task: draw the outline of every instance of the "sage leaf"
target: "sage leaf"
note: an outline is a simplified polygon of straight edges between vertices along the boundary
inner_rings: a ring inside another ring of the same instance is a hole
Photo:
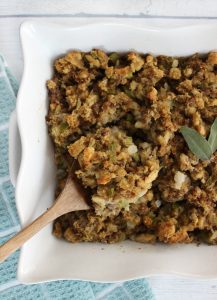
[[[217,150],[217,119],[216,117],[212,125],[210,130],[210,134],[208,140],[208,142],[212,150],[212,154],[213,153]]]
[[[184,138],[187,143],[189,148],[193,154],[197,156],[198,158],[202,160],[209,160],[212,154],[212,150],[207,140],[195,130],[186,126],[183,126],[180,130]]]

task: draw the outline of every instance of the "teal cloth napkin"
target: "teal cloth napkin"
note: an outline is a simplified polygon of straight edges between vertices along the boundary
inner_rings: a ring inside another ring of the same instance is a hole
[[[59,281],[47,283],[31,285],[26,285],[20,284],[16,278],[16,273],[19,251],[17,251],[4,262],[0,264],[0,300],[14,299],[25,300],[55,299],[66,300],[70,299],[81,300],[92,300],[96,299],[111,300],[154,300],[153,294],[146,280],[142,279],[112,284],[105,284],[81,281]],[[5,61],[0,54],[0,244],[2,244],[20,230],[19,218],[16,210],[16,206],[14,196],[14,189],[10,181],[9,173],[8,154],[8,125],[10,113],[14,110],[18,88],[18,83],[10,72]]]

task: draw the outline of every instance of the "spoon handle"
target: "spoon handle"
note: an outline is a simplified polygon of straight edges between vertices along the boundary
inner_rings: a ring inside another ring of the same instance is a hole
[[[59,216],[56,212],[55,205],[51,206],[46,212],[41,215],[30,224],[23,229],[19,232],[13,237],[1,246],[0,247],[0,263],[4,261],[7,257],[18,249],[27,241],[38,232],[45,226]]]

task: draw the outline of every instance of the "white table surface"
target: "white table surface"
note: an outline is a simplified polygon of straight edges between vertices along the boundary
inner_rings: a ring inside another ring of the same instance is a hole
[[[30,18],[46,21],[61,22],[66,22],[75,25],[89,23],[106,21],[128,23],[146,26],[165,26],[167,27],[201,23],[217,23],[217,0],[34,0],[0,0],[0,51],[5,57],[12,71],[19,81],[21,78],[23,63],[21,48],[19,38],[19,27],[22,22]],[[166,275],[164,276],[154,276],[148,279],[153,290],[157,300],[217,300],[217,280],[205,280],[190,278],[186,278]]]

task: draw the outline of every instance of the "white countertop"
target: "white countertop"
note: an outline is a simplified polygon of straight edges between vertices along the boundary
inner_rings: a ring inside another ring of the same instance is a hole
[[[62,22],[67,22],[74,25],[78,25],[86,23],[101,22],[105,20],[111,22],[118,22],[135,24],[145,26],[176,26],[201,23],[217,22],[217,0],[81,0],[9,0],[0,0],[0,51],[5,57],[13,73],[20,80],[22,72],[23,64],[21,48],[19,38],[19,26],[26,19],[33,18],[45,21]],[[166,275],[162,277],[154,276],[147,279],[152,287],[157,300],[217,300],[217,280],[205,280],[179,277]]]

